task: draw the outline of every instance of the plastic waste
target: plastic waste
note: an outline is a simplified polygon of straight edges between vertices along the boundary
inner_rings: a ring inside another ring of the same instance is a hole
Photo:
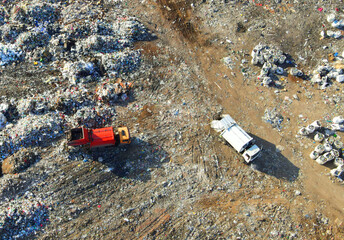
[[[340,154],[338,150],[334,149],[333,149],[329,152],[332,154],[333,158],[336,158],[340,156]]]
[[[344,165],[341,165],[336,168],[331,170],[330,173],[332,176],[339,177],[343,175],[344,171]]]
[[[327,17],[327,21],[330,23],[334,22],[336,19],[336,15],[333,13],[329,14]]]
[[[6,126],[7,120],[3,113],[0,112],[0,130],[4,128]]]
[[[316,160],[317,163],[322,165],[326,163],[327,162],[327,158],[323,155],[320,155]]]
[[[331,129],[337,131],[342,131],[343,133],[344,129],[344,124],[331,124]]]
[[[23,56],[24,56],[23,52],[13,44],[4,44],[0,43],[0,66],[3,66],[11,63],[17,61],[22,60]]]
[[[342,149],[344,146],[343,142],[342,142],[339,140],[335,140],[334,143],[334,147],[337,149]]]
[[[306,128],[304,127],[303,127],[299,130],[299,134],[303,136],[306,136],[310,134]]]
[[[324,139],[324,134],[320,133],[321,132],[316,132],[316,134],[314,136],[314,140],[318,142],[322,142]]]
[[[325,142],[324,147],[325,152],[328,152],[332,150],[332,146],[328,143],[326,143]]]
[[[337,116],[333,118],[332,121],[334,124],[344,124],[344,120],[343,116]]]
[[[343,166],[344,164],[344,159],[339,157],[336,157],[334,161],[334,165],[338,167],[339,166]]]
[[[325,150],[325,148],[323,144],[320,144],[315,147],[315,151],[319,153],[320,154],[322,154]]]
[[[326,34],[328,37],[332,37],[338,39],[342,37],[342,35],[341,31],[336,31],[328,30],[326,33]]]
[[[312,151],[310,154],[310,158],[314,160],[318,158],[320,154],[316,151]]]

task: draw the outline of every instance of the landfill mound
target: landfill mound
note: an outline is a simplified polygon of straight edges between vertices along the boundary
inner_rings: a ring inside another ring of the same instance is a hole
[[[341,113],[343,109],[342,87],[343,77],[342,7],[340,2],[284,1],[185,1],[165,0],[153,1],[72,1],[58,0],[28,1],[6,0],[0,7],[0,149],[1,156],[0,199],[0,239],[266,239],[322,239],[343,238],[343,155],[342,142],[344,128]],[[262,151],[261,155],[250,165],[210,127],[210,122],[226,112],[251,136]],[[67,146],[69,131],[76,127],[99,128],[128,126],[131,136],[131,144],[90,149],[84,146]]]

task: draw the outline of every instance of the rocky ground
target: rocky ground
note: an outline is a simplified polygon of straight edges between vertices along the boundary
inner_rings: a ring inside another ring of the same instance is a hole
[[[313,139],[298,134],[299,129],[318,119],[324,127],[329,127],[334,116],[342,115],[343,109],[343,85],[333,79],[318,83],[314,77],[319,66],[342,64],[343,39],[328,31],[338,31],[327,18],[333,12],[339,21],[344,10],[341,1],[207,1],[148,0],[138,1],[24,1],[6,0],[0,7],[0,62],[2,66],[0,75],[1,109],[6,121],[0,122],[0,149],[2,160],[2,169],[0,199],[0,239],[284,239],[342,239],[344,234],[343,219],[344,193],[342,180],[329,174],[334,164],[319,165],[308,156],[317,144]],[[81,125],[91,127],[116,126],[121,124],[128,125],[133,139],[130,145],[89,151],[84,148],[66,147],[66,133],[73,127]],[[217,133],[210,128],[210,122],[220,113],[229,113],[256,141],[263,150],[260,158],[250,165],[245,164],[241,156],[220,140]],[[251,52],[260,43],[279,49],[287,56],[288,62],[281,66],[285,72],[270,78],[274,81],[265,87],[261,77],[262,65],[252,65]],[[293,76],[289,72],[292,67],[302,71],[304,76]],[[119,83],[131,83],[133,87],[122,87]],[[344,137],[342,133],[336,132],[337,139]]]

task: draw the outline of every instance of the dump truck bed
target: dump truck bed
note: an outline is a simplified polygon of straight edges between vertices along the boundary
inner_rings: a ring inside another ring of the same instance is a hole
[[[229,115],[225,115],[220,121],[220,123],[223,127],[223,132],[221,133],[222,137],[226,139],[238,152],[242,152],[251,142],[254,139],[248,135]]]
[[[91,142],[90,146],[91,148],[93,147],[104,146],[115,145],[116,143],[115,135],[113,127],[106,127],[108,128],[94,129],[91,132]]]

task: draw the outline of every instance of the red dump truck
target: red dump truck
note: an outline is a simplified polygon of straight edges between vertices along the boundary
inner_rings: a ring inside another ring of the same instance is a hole
[[[112,127],[108,127],[96,129],[90,129],[82,127],[78,128],[74,128],[69,132],[68,137],[68,146],[74,146],[87,145],[91,148],[109,146],[116,146],[120,144],[128,144],[131,142],[130,137],[130,133],[128,128],[123,126],[116,128]]]

